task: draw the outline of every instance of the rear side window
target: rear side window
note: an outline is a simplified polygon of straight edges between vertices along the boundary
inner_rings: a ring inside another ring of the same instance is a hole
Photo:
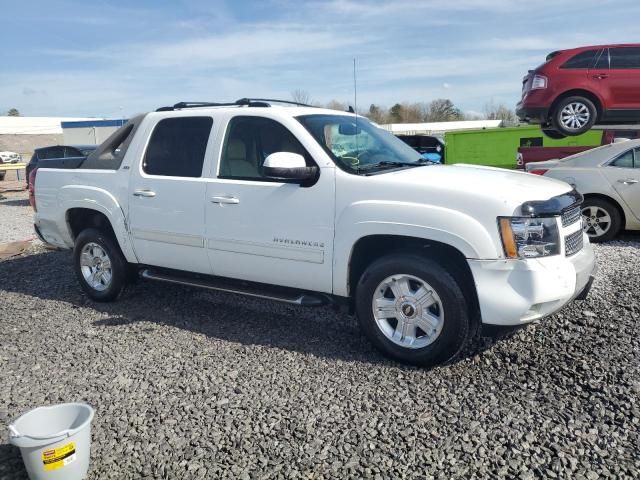
[[[72,157],[78,157],[83,156],[81,152],[77,149],[73,147],[65,147],[65,152],[64,156],[65,158]]]
[[[619,47],[610,49],[611,61],[611,69],[640,69],[640,47]]]
[[[45,159],[53,159],[64,158],[64,147],[60,146],[61,147],[52,147],[38,150],[38,157],[40,160]]]
[[[595,57],[598,51],[596,50],[589,50],[577,54],[564,63],[560,68],[565,69],[589,69],[593,64],[595,60]]]
[[[610,165],[615,167],[624,168],[634,168],[634,150],[629,150],[614,160]]]
[[[176,117],[161,120],[156,126],[148,144],[143,163],[143,171],[150,175],[187,177],[201,177],[206,149],[213,121],[211,117]]]

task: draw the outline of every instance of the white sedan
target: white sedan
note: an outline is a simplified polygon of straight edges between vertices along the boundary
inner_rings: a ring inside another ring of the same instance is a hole
[[[593,242],[611,241],[622,229],[633,230],[640,230],[640,140],[632,140],[606,145],[558,160],[530,163],[525,166],[528,172],[562,180],[574,186],[585,198],[582,208],[584,230]]]

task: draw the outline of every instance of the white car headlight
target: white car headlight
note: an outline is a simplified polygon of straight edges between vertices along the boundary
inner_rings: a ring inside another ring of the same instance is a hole
[[[498,217],[499,227],[505,254],[507,258],[537,258],[560,254],[560,238],[556,217],[539,218],[523,217]]]

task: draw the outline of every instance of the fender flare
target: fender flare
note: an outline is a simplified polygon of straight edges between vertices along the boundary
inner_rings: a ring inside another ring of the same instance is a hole
[[[355,203],[344,211],[336,223],[336,235],[334,244],[333,275],[333,293],[340,296],[348,296],[350,263],[353,250],[358,241],[365,237],[377,235],[409,237],[442,243],[459,250],[465,258],[498,258],[503,254],[497,251],[496,242],[498,231],[496,226],[495,238],[475,219],[458,211],[436,206],[401,202],[374,202]],[[421,225],[415,223],[417,218],[421,219]]]
[[[72,246],[74,241],[68,221],[67,213],[70,209],[79,208],[93,210],[103,214],[110,223],[122,252],[128,262],[137,263],[137,258],[128,234],[128,226],[125,211],[113,194],[101,188],[87,185],[66,185],[61,188],[58,198],[62,218],[59,219],[60,223],[67,226],[66,232],[63,232],[65,242]]]

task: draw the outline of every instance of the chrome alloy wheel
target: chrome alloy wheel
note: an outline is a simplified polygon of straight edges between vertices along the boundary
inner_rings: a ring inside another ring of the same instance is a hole
[[[372,303],[373,314],[378,327],[385,336],[394,343],[404,348],[416,349],[430,345],[437,339],[441,332],[444,324],[444,309],[440,298],[433,287],[423,280],[407,274],[399,274],[387,277],[378,286],[374,292]]]
[[[589,237],[599,237],[606,234],[611,227],[611,218],[608,212],[602,208],[597,206],[587,206],[582,209],[583,225],[583,230]]]
[[[96,291],[103,291],[109,288],[112,278],[112,273],[111,260],[103,247],[96,243],[90,242],[83,247],[80,256],[80,263],[82,275],[89,286]]]
[[[569,130],[578,130],[587,125],[591,117],[591,113],[588,107],[584,104],[580,102],[572,102],[565,106],[560,113],[560,121],[563,127]]]

